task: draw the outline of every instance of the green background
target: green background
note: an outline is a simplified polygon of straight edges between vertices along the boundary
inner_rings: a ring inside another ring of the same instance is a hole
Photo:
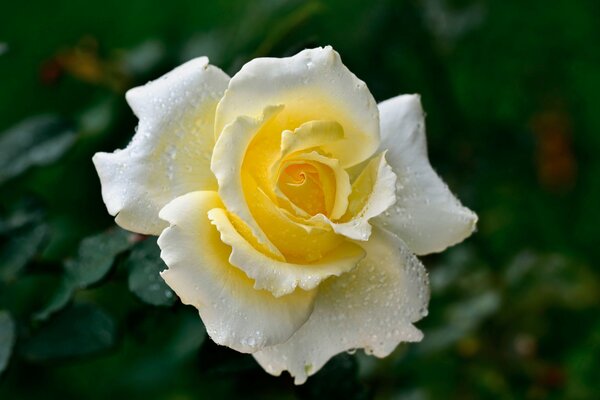
[[[249,398],[446,399],[600,399],[600,286],[598,265],[600,209],[600,2],[592,0],[514,1],[488,0],[336,1],[105,1],[3,2],[0,18],[0,371],[0,399],[104,399],[108,398],[181,399]],[[157,77],[184,61],[203,54],[231,75],[254,56],[289,56],[304,48],[332,44],[350,70],[366,82],[378,102],[401,93],[421,93],[426,112],[430,162],[465,205],[479,213],[478,231],[467,241],[441,254],[421,258],[430,272],[432,295],[428,317],[417,324],[426,335],[420,344],[402,345],[383,361],[359,353],[338,355],[304,385],[296,388],[287,374],[277,378],[265,374],[251,357],[217,346],[208,339],[194,309],[181,305],[156,274],[162,268],[155,242],[117,229],[105,209],[91,158],[96,151],[110,151],[128,144],[137,121],[123,99],[125,90]]]

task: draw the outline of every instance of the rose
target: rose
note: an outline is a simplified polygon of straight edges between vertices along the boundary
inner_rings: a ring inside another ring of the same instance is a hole
[[[429,295],[426,271],[413,253],[420,255],[439,251],[466,238],[473,230],[478,217],[459,203],[431,167],[427,158],[423,114],[418,95],[398,96],[377,105],[366,86],[343,65],[338,54],[330,47],[302,51],[291,58],[261,58],[250,61],[231,79],[203,57],[188,62],[155,81],[130,90],[125,97],[139,119],[137,132],[125,150],[96,154],[93,159],[101,181],[104,203],[119,225],[137,233],[160,235],[161,256],[168,267],[161,275],[184,303],[196,306],[211,338],[217,343],[250,354],[272,375],[287,369],[300,384],[337,353],[357,348],[380,357],[388,355],[401,341],[419,341],[423,334],[412,324],[426,314]]]

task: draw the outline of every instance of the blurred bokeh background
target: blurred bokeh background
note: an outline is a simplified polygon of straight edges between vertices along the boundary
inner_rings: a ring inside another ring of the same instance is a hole
[[[0,8],[0,398],[5,399],[198,399],[236,398],[457,399],[600,399],[600,240],[600,22],[600,2],[593,0],[453,0],[213,1],[73,0],[69,1],[6,1]],[[188,59],[204,54],[231,75],[254,56],[289,56],[304,48],[328,44],[340,52],[344,63],[368,85],[378,102],[401,93],[421,93],[427,116],[427,131],[431,163],[463,202],[479,214],[478,232],[465,242],[441,254],[422,258],[431,277],[432,296],[428,317],[417,324],[426,333],[423,343],[400,346],[390,357],[380,360],[359,353],[338,355],[304,386],[294,387],[288,374],[278,378],[265,374],[252,358],[212,344],[193,308],[183,306],[156,275],[163,268],[155,242],[117,229],[104,207],[91,155],[127,145],[137,123],[124,98],[125,90],[155,78]]]

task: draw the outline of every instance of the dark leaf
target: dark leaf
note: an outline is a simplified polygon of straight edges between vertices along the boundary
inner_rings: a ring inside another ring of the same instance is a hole
[[[39,223],[44,215],[44,213],[37,201],[32,198],[25,198],[24,200],[18,201],[10,213],[0,219],[0,235],[6,235],[19,228],[32,224]]]
[[[352,399],[368,399],[368,393],[366,389],[363,385],[357,378],[358,367],[356,359],[352,356],[348,354],[341,354],[334,357],[316,374],[307,381],[306,384],[298,388],[298,392],[302,394],[302,397],[309,399],[337,398]]]
[[[67,260],[64,265],[66,272],[60,284],[46,305],[33,316],[38,320],[44,320],[67,305],[75,291],[93,284],[102,279],[110,270],[114,263],[115,256],[128,249],[133,243],[133,235],[119,228],[116,228],[84,239],[80,245],[77,257],[72,260]]]
[[[67,123],[59,117],[51,115],[41,115],[29,118],[0,135],[0,184],[24,172],[30,167],[48,165],[59,159],[71,146],[76,138],[75,130]]]
[[[24,344],[22,351],[24,357],[32,361],[42,361],[67,358],[87,355],[99,352],[109,348],[115,343],[116,327],[112,317],[96,306],[82,304],[68,308],[52,319],[30,338]]]
[[[119,228],[116,228],[87,238],[82,241],[79,247],[78,254],[75,259],[67,261],[64,266],[68,276],[75,286],[81,288],[88,286],[97,282],[105,276],[110,270],[117,255],[130,247],[133,243],[133,235],[126,231]]]
[[[132,251],[127,261],[127,265],[129,269],[129,274],[128,283],[129,289],[145,302],[154,305],[171,306],[175,301],[175,296],[173,292],[166,284],[158,273],[166,268],[166,266],[160,257],[160,250],[154,238],[149,238],[137,245]]]
[[[44,223],[39,225],[27,226],[12,232],[7,241],[0,251],[0,280],[6,282],[14,280],[31,259],[37,254],[44,242],[48,232],[48,228]]]
[[[15,325],[9,313],[5,311],[0,311],[0,374],[5,370],[8,364],[11,355],[15,340]]]
[[[50,299],[50,301],[39,311],[33,317],[38,320],[44,320],[46,319],[56,312],[59,311],[67,305],[73,294],[75,290],[73,283],[68,279],[64,278]]]

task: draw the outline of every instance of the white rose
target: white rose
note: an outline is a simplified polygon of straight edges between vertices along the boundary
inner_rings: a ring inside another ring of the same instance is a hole
[[[357,348],[383,358],[401,342],[421,341],[422,333],[412,324],[426,315],[429,296],[427,274],[415,255],[439,252],[471,235],[478,217],[460,204],[429,164],[426,149],[424,118],[418,94],[394,97],[377,105],[367,87],[343,65],[338,54],[330,47],[305,50],[290,58],[260,58],[248,62],[232,79],[202,57],[188,62],[155,81],[130,90],[125,97],[139,119],[137,132],[125,150],[96,154],[93,159],[101,181],[104,202],[120,226],[135,232],[160,236],[161,256],[168,267],[161,275],[184,303],[196,306],[211,338],[217,343],[252,355],[267,372],[276,375],[287,369],[300,384],[338,353]]]

